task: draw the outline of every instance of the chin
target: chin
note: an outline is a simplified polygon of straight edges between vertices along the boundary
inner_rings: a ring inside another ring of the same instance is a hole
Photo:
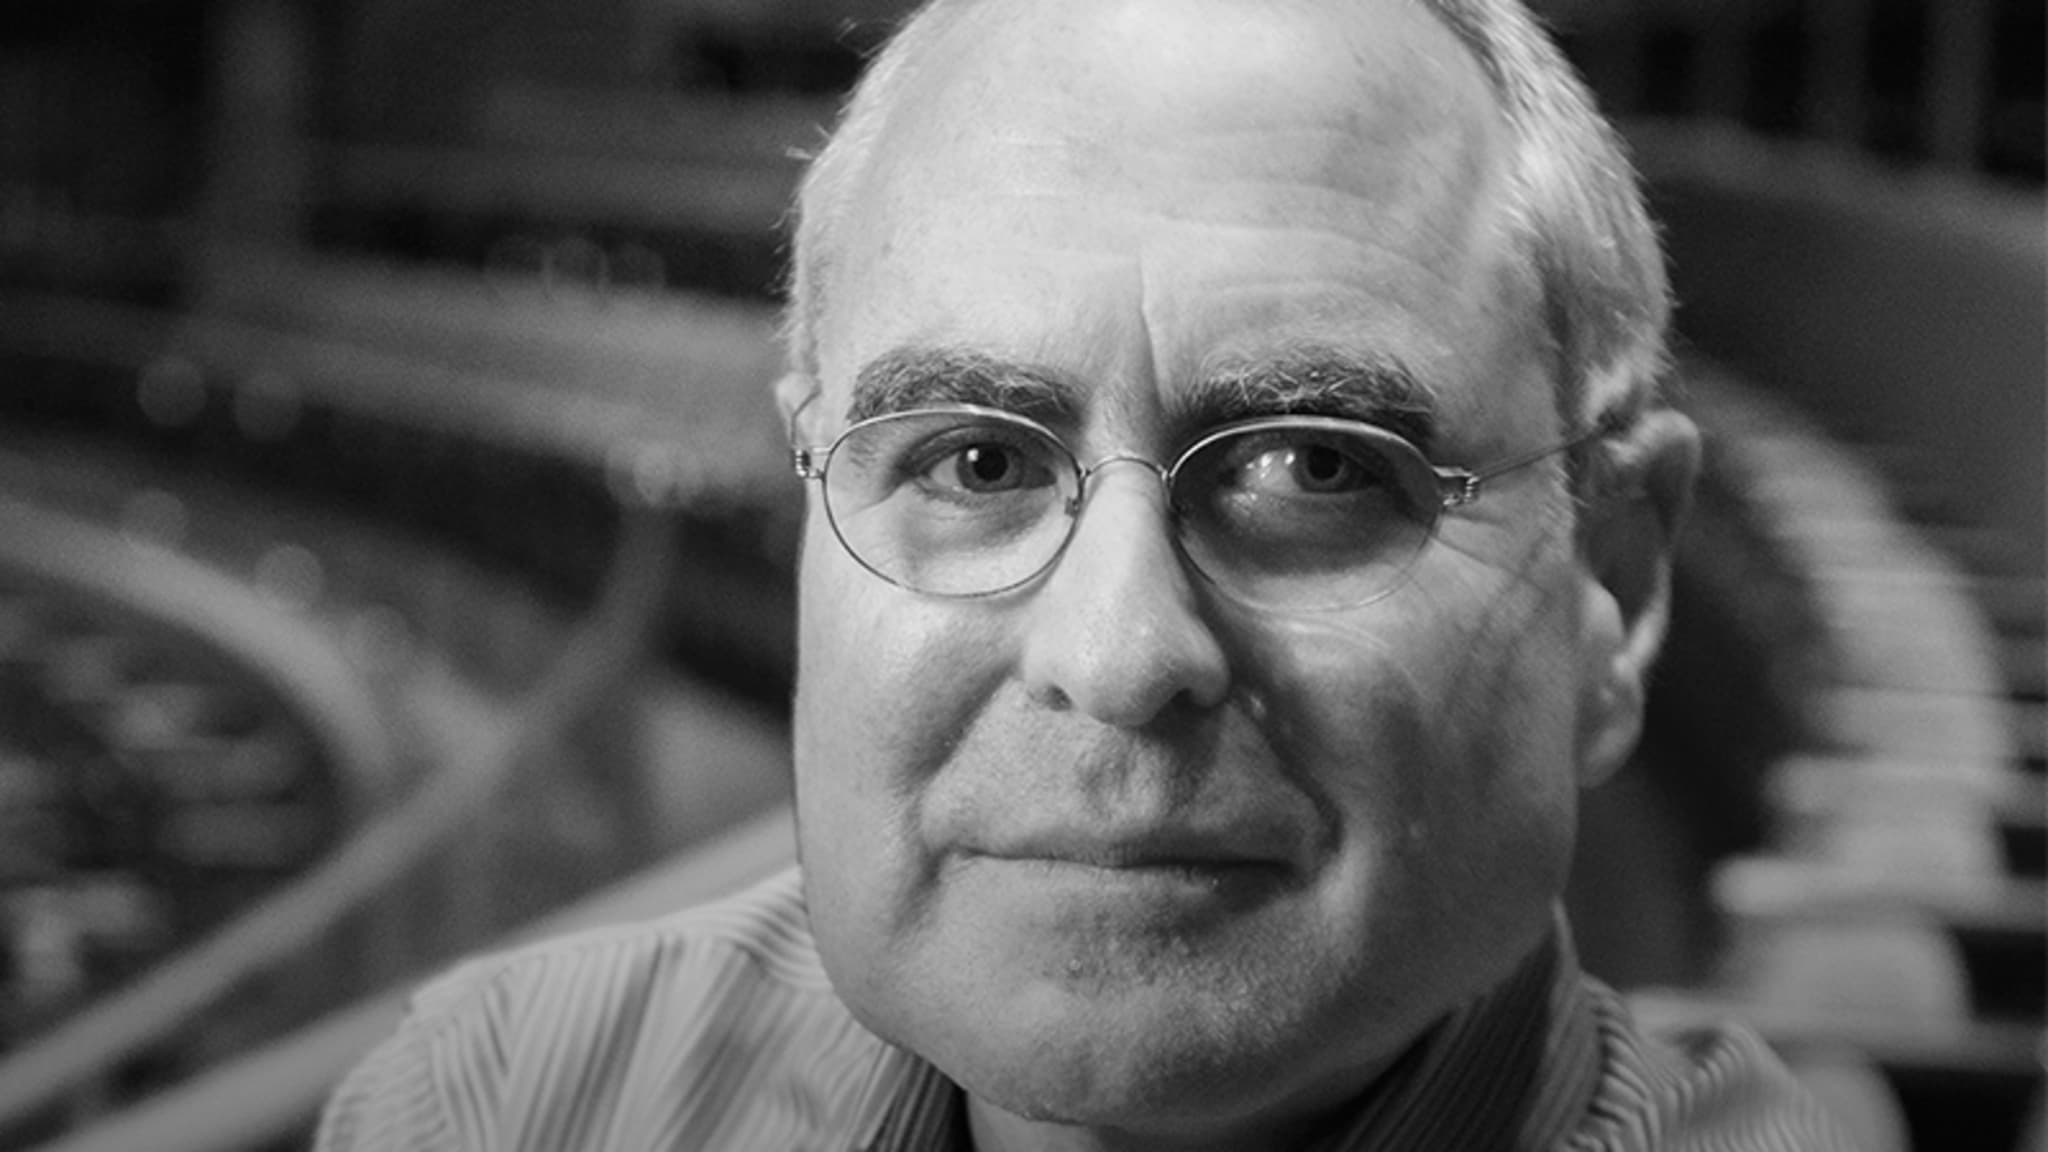
[[[1242,989],[1233,994],[1191,989],[1187,980],[1169,977],[1115,991],[1085,977],[1077,983],[1046,981],[1001,1000],[973,1026],[921,1038],[932,1042],[913,1045],[977,1099],[1028,1120],[1161,1135],[1182,1131],[1226,1129],[1267,1112],[1303,1067],[1301,1056],[1274,1050],[1275,1041],[1292,1031],[1255,1007],[1256,999]]]
[[[1055,1038],[1039,1043],[1027,1042],[1013,1055],[983,1050],[952,1077],[978,1099],[1029,1120],[1146,1133],[1165,1133],[1187,1125],[1209,1127],[1256,1111],[1251,1072],[1237,1054],[1175,1044],[1136,1043],[1124,1051],[1109,1051],[1102,1043],[1080,1046]]]

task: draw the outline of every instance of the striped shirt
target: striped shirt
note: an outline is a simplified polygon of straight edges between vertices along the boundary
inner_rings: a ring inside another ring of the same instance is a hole
[[[806,1150],[841,1152],[942,1152],[969,1147],[961,1092],[933,1067],[863,1030],[834,995],[810,939],[797,876],[793,869],[731,899],[651,922],[584,932],[467,963],[421,989],[404,1024],[339,1084],[322,1117],[316,1152],[644,1152]],[[1733,1028],[1653,1040],[1638,1032],[1617,996],[1581,974],[1562,930],[1502,985],[1445,1019],[1385,1073],[1317,1151],[1410,1150],[1836,1150],[1852,1146],[1752,1033]]]

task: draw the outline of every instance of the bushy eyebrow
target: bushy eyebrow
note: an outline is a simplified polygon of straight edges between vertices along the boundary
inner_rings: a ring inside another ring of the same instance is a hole
[[[1436,407],[1428,389],[1398,360],[1319,345],[1306,345],[1255,359],[1225,361],[1210,368],[1170,406],[1175,431],[1185,439],[1225,423],[1273,415],[1318,415],[1359,420],[1392,430],[1428,452],[1436,430]],[[847,417],[849,423],[885,414],[944,404],[973,404],[1017,413],[1056,427],[1080,424],[1086,405],[1080,389],[1052,372],[966,349],[938,346],[904,346],[880,355],[858,370]]]
[[[894,349],[875,358],[858,371],[847,418],[849,423],[889,413],[942,404],[973,404],[1013,412],[1053,425],[1077,423],[1083,405],[1075,387],[1047,371],[959,348],[910,346]]]
[[[1301,346],[1270,356],[1213,365],[1174,405],[1176,419],[1189,433],[1235,421],[1275,415],[1314,415],[1354,419],[1389,429],[1427,452],[1436,432],[1437,409],[1429,389],[1399,360],[1325,346]]]

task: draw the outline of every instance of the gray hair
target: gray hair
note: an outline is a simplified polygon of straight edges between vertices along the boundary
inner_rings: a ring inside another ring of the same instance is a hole
[[[1665,334],[1671,307],[1662,251],[1622,144],[1565,58],[1520,0],[1419,0],[1459,37],[1487,75],[1515,143],[1510,176],[1514,228],[1539,279],[1546,324],[1557,357],[1556,404],[1566,427],[1586,428],[1602,416],[1629,415],[1650,403],[1666,365]],[[836,255],[833,241],[909,66],[954,23],[972,0],[926,0],[872,62],[853,92],[830,140],[809,166],[798,192],[785,338],[790,371],[815,376],[822,288]]]

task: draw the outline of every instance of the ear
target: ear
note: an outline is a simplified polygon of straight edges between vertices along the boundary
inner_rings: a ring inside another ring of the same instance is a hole
[[[818,397],[819,389],[817,381],[809,375],[801,372],[791,371],[784,374],[776,381],[773,388],[776,405],[783,421],[785,431],[792,439],[796,439],[798,415],[808,403]]]
[[[1671,547],[1689,504],[1701,450],[1697,429],[1685,415],[1658,408],[1644,414],[1622,432],[1596,443],[1590,460],[1578,533],[1583,595],[1578,742],[1581,786],[1601,783],[1627,760],[1641,733],[1648,674],[1660,650],[1669,619]]]

